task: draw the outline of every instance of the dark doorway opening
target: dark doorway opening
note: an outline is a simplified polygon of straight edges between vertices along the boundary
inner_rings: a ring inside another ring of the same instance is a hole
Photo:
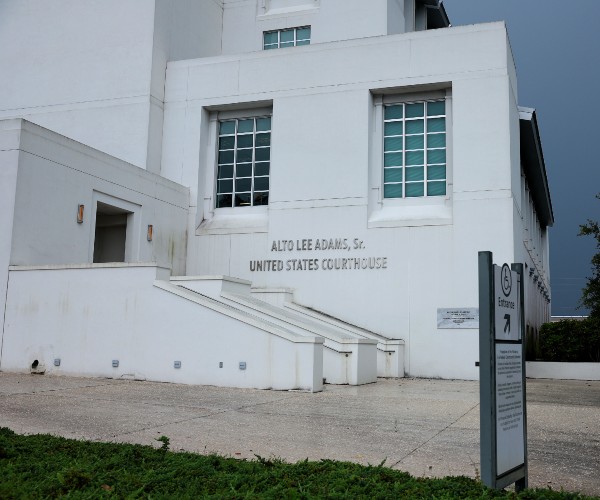
[[[106,204],[101,202],[97,202],[93,263],[121,262],[125,262],[126,237],[128,216],[132,213],[123,209]]]

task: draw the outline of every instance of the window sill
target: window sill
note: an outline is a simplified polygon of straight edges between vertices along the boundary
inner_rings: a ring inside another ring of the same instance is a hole
[[[264,233],[268,232],[268,217],[267,206],[262,207],[230,208],[215,209],[214,214],[210,219],[205,219],[196,230],[196,235],[219,234],[235,234]]]
[[[404,200],[384,202],[382,208],[376,210],[371,213],[368,221],[368,228],[404,227],[421,226],[427,226],[452,225],[452,210],[449,200],[444,199],[439,202],[434,203],[430,200],[418,199],[420,200]]]

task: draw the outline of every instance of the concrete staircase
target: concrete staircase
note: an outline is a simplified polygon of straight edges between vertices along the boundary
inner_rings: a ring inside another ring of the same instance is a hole
[[[295,335],[319,337],[323,339],[323,377],[327,383],[358,385],[375,382],[378,377],[404,377],[404,342],[399,339],[390,339],[319,312],[302,306],[293,302],[293,293],[288,289],[275,289],[253,288],[250,282],[223,276],[209,276],[207,277],[171,277],[169,284],[181,291],[208,298]]]

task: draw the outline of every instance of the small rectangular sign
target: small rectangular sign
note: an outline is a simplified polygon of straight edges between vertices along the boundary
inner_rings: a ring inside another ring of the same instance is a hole
[[[437,308],[437,329],[479,329],[479,309],[475,307],[465,307],[463,308]]]
[[[512,271],[508,265],[504,264],[503,266],[494,265],[494,293],[495,315],[495,339],[501,341],[517,341],[521,340],[521,336],[520,305],[518,292],[519,288],[519,280],[518,273]]]
[[[496,406],[497,474],[501,475],[523,464],[525,460],[524,443],[524,423],[522,361],[522,344],[495,343],[496,367]]]

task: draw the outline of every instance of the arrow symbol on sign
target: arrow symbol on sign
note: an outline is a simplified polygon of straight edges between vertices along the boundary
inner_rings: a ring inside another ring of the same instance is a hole
[[[504,317],[506,323],[504,327],[504,332],[508,334],[510,334],[510,314],[505,314]]]

